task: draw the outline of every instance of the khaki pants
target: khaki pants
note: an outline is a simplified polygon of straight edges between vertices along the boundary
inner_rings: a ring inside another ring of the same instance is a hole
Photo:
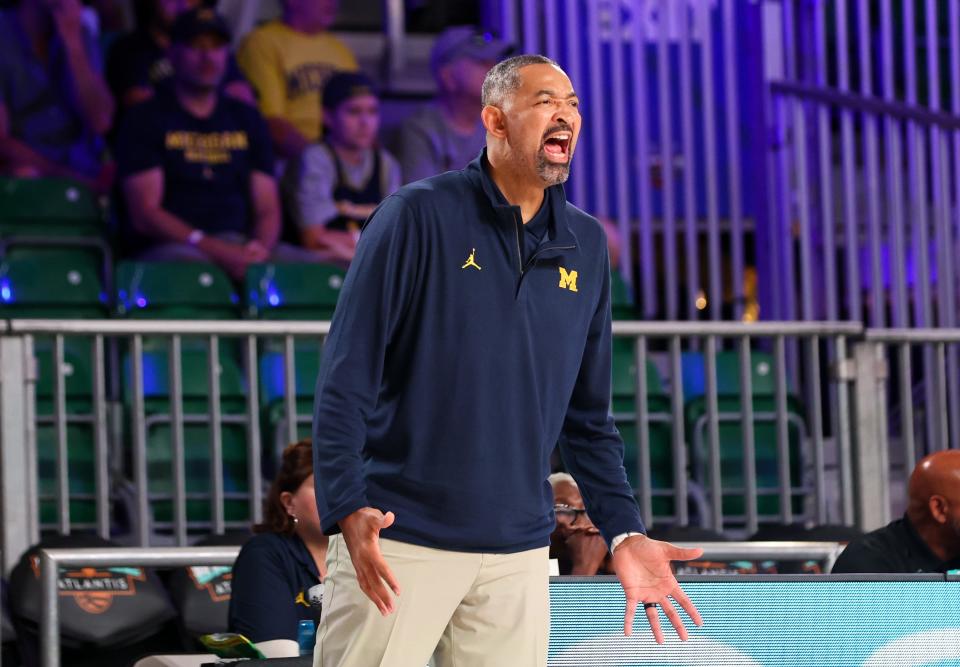
[[[510,554],[480,554],[439,550],[381,538],[379,547],[402,588],[393,613],[384,617],[360,589],[347,548],[341,534],[330,537],[323,606],[314,655],[314,667],[424,667],[433,654],[435,667],[545,667],[549,632],[548,547]]]

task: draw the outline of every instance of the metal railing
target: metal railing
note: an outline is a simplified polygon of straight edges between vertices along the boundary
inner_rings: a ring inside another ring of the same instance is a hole
[[[960,265],[956,256],[960,215],[960,4],[925,0],[904,3],[836,0],[784,1],[778,3],[785,64],[769,81],[770,164],[777,197],[771,200],[771,230],[766,256],[783,271],[773,273],[774,317],[811,320],[841,318],[862,320],[871,328],[954,328],[957,324]],[[940,344],[928,336],[927,344],[900,345],[891,339],[890,386],[895,392],[891,422],[899,425],[904,466],[916,461],[916,454],[960,442],[956,415],[960,414],[960,347]],[[914,415],[921,415],[924,427],[915,430]],[[833,31],[833,44],[826,43],[827,31]]]
[[[960,414],[952,408],[957,397],[955,384],[949,381],[948,359],[951,351],[955,352],[960,344],[960,329],[900,329],[866,330],[865,341],[875,346],[874,355],[897,370],[885,374],[885,382],[893,390],[889,392],[898,399],[893,405],[899,409],[898,419],[889,425],[891,437],[899,438],[905,470],[910,470],[922,454],[960,446]],[[933,355],[932,376],[922,375],[923,357]],[[932,400],[926,401],[925,396],[917,398],[916,386],[929,387]],[[920,426],[914,414],[922,412],[923,418]]]
[[[918,182],[937,170],[944,172],[937,178],[948,178],[952,169],[946,135],[960,137],[960,116],[865,94],[789,82],[774,82],[769,87],[777,110],[773,151],[776,157],[778,187],[788,203],[778,208],[779,245],[770,248],[772,255],[784,261],[800,247],[800,265],[794,275],[792,262],[777,289],[783,304],[777,316],[813,320],[841,313],[875,327],[955,326],[957,262],[950,250],[957,231],[953,187],[943,186],[943,192]],[[830,161],[835,153],[841,154],[841,187],[834,186],[836,166]],[[869,158],[860,168],[856,167],[858,144]],[[823,122],[807,129],[807,120],[811,115]],[[840,120],[840,135],[834,132],[830,121]],[[935,156],[942,151],[943,165],[926,156]],[[903,164],[913,170],[908,179],[902,172]],[[880,183],[880,170],[886,170],[885,183]],[[884,132],[878,136],[876,126],[882,124]]]
[[[133,483],[132,510],[136,544],[150,545],[152,528],[165,527],[155,520],[153,505],[165,496],[149,493],[148,438],[157,424],[168,424],[172,515],[170,526],[175,544],[186,545],[189,525],[185,459],[185,429],[195,424],[208,428],[209,483],[207,491],[199,495],[210,500],[209,530],[221,534],[228,525],[224,516],[224,498],[232,495],[224,486],[223,428],[232,426],[243,429],[246,446],[246,490],[231,496],[247,498],[248,512],[241,524],[260,521],[263,497],[260,383],[259,362],[264,352],[257,345],[274,338],[282,340],[283,408],[286,442],[296,441],[299,418],[296,400],[295,340],[315,339],[318,349],[329,329],[329,322],[64,320],[21,320],[1,322],[2,389],[10,400],[4,402],[3,465],[5,499],[19,499],[12,503],[4,502],[4,544],[15,548],[5,550],[7,571],[26,547],[40,539],[37,426],[52,426],[54,444],[57,532],[69,535],[73,526],[70,502],[79,496],[71,493],[69,424],[90,424],[93,432],[93,500],[96,532],[106,539],[110,534],[112,492],[123,479]],[[89,341],[92,385],[89,389],[89,415],[71,414],[67,384],[66,341]],[[202,391],[208,393],[198,412],[185,413],[182,358],[184,341],[200,343],[207,367]],[[34,341],[40,337],[51,339],[52,414],[37,416]],[[242,368],[243,414],[224,414],[220,376],[228,358]],[[159,408],[145,394],[145,354],[166,353],[168,386]],[[105,378],[111,375],[107,368],[106,346],[123,344],[129,370],[125,388],[116,387],[109,397]],[[125,428],[109,429],[107,414],[130,414]]]
[[[41,607],[40,635],[41,663],[42,667],[60,667],[60,644],[58,590],[59,569],[63,567],[169,567],[207,565],[232,565],[240,551],[240,547],[181,547],[177,548],[96,548],[74,549],[46,549],[40,551]]]
[[[636,427],[627,437],[629,474],[633,477],[643,517],[649,523],[693,524],[749,534],[763,521],[856,524],[865,530],[888,522],[892,506],[887,441],[897,433],[888,429],[888,381],[881,340],[900,350],[911,341],[934,346],[939,360],[960,336],[955,330],[919,332],[867,331],[859,323],[805,322],[716,323],[616,321],[613,410],[620,428]],[[289,443],[309,416],[297,410],[297,339],[310,339],[320,345],[329,328],[328,322],[208,321],[79,321],[11,320],[0,323],[0,462],[5,570],[9,571],[28,547],[40,540],[37,424],[54,444],[56,521],[47,527],[66,534],[77,527],[70,512],[77,468],[67,465],[77,448],[68,425],[75,382],[68,388],[65,350],[74,337],[88,338],[92,357],[89,429],[94,433],[91,472],[97,533],[110,538],[113,493],[119,484],[132,488],[133,542],[143,547],[164,542],[184,546],[199,531],[216,533],[260,519],[263,482],[261,462],[266,449],[261,439],[260,361],[268,353],[283,371],[274,403],[273,433]],[[33,342],[40,337],[51,338],[53,414],[37,416]],[[187,410],[180,357],[191,340],[202,340],[204,370],[192,369],[212,390]],[[145,396],[144,345],[165,351],[170,382],[161,402]],[[129,390],[110,397],[103,379],[112,375],[106,347],[123,342]],[[243,429],[235,468],[245,485],[224,485],[224,429]],[[242,360],[241,395],[220,396],[221,363],[227,364],[225,355]],[[931,405],[945,433],[958,428],[944,393]],[[210,469],[189,476],[199,487],[188,493],[187,445]],[[232,497],[247,508],[230,523],[223,510]],[[158,501],[168,499],[173,509],[168,523],[157,521]],[[927,449],[904,438],[909,461]],[[898,413],[909,434],[915,429],[908,409]],[[169,491],[156,491],[158,475],[171,479]],[[209,510],[187,504],[197,497],[211,501]],[[282,339],[282,349],[265,350],[264,341]],[[947,386],[942,362],[934,384]],[[906,377],[915,384],[919,367],[907,367]],[[169,429],[155,438],[150,423]],[[189,431],[194,424],[208,427],[208,432]],[[301,387],[302,399],[311,399],[313,392]],[[228,399],[242,404],[225,409]]]
[[[261,434],[260,363],[264,339],[282,339],[282,381],[282,395],[274,399],[283,418],[267,428],[290,443],[310,416],[297,413],[297,338],[316,339],[318,346],[329,329],[327,322],[54,321],[14,319],[0,324],[4,395],[3,456],[12,463],[3,467],[5,505],[4,537],[8,571],[26,548],[40,539],[37,428],[46,428],[56,446],[53,458],[57,532],[68,533],[75,527],[71,515],[71,452],[75,452],[67,386],[66,345],[77,337],[91,345],[90,427],[93,433],[92,481],[97,533],[110,537],[112,491],[121,483],[132,488],[133,543],[144,546],[164,540],[157,531],[168,531],[173,544],[186,545],[190,531],[222,532],[231,525],[224,515],[225,500],[246,498],[247,512],[236,520],[241,526],[260,519],[263,479],[261,464],[266,449]],[[636,459],[629,465],[646,522],[701,523],[717,530],[739,527],[751,533],[762,520],[854,523],[849,389],[846,382],[830,376],[823,358],[846,358],[849,340],[863,331],[857,323],[648,323],[615,321],[614,336],[633,339],[628,358],[618,357],[617,375],[636,369],[630,388],[613,397],[619,424],[635,423],[637,432],[627,446]],[[36,416],[36,376],[30,372],[34,340],[42,336],[52,338],[52,414]],[[198,400],[196,388],[190,392],[191,409],[185,408],[184,370],[179,362],[187,340],[201,342],[208,394]],[[219,379],[225,355],[242,358],[242,407],[224,411]],[[159,397],[145,395],[145,345],[167,353],[166,392]],[[104,348],[122,343],[129,387],[111,398],[103,379],[112,375]],[[224,430],[231,428],[235,443],[241,428],[246,452],[230,469],[246,483],[224,487]],[[188,493],[186,458],[188,445],[210,472],[189,476],[202,492]],[[734,379],[718,371],[717,360],[729,357],[738,354]],[[157,504],[169,500],[172,517],[168,523],[159,522]],[[648,372],[657,373],[662,393],[651,397],[649,379]],[[210,512],[188,507],[189,500],[210,499]],[[786,353],[794,344],[803,348],[793,368]],[[169,492],[154,491],[161,475],[169,479]],[[683,378],[686,366],[693,368],[694,392]],[[660,497],[672,503],[672,509],[654,511]],[[167,427],[169,435],[155,435],[154,425]],[[843,490],[839,498],[828,495],[830,487]],[[767,387],[756,391],[754,381],[764,381]],[[694,515],[689,511],[687,498],[694,498]]]
[[[651,341],[658,341],[667,347],[663,357],[669,389],[670,446],[675,523],[686,526],[690,520],[687,501],[690,477],[708,492],[702,523],[720,532],[725,526],[724,499],[732,493],[743,496],[744,516],[739,519],[749,534],[755,531],[759,522],[756,425],[765,422],[775,427],[773,457],[776,468],[775,490],[780,521],[788,524],[794,520],[795,495],[805,496],[804,516],[819,523],[854,523],[850,397],[848,385],[839,377],[826,374],[821,366],[821,347],[834,359],[847,358],[849,339],[863,333],[861,324],[838,322],[801,323],[793,322],[726,323],[674,322],[650,323],[614,321],[614,336],[633,338],[636,371],[634,411],[620,416],[623,421],[634,419],[638,433],[636,469],[641,513],[648,525],[654,524],[650,429],[651,420],[648,369]],[[694,342],[687,347],[703,349],[703,391],[694,398],[702,398],[705,410],[692,425],[686,414],[689,397],[685,397],[683,341]],[[737,376],[726,380],[723,392],[718,387],[717,353],[726,342],[735,350]],[[721,468],[724,458],[742,458],[743,489],[725,489]],[[827,434],[836,455],[837,508],[829,512],[826,453]],[[721,424],[740,423],[741,443],[730,443],[730,437],[721,440]],[[805,389],[802,413],[788,400],[801,376]],[[787,347],[801,343],[804,351],[797,357],[803,368],[788,369]],[[752,386],[759,371],[759,380],[772,374],[773,390],[757,390]],[[790,422],[800,425],[798,442],[791,446]],[[731,406],[722,412],[719,406],[721,394]],[[751,361],[756,355],[764,360],[758,370]],[[766,409],[754,405],[763,398],[769,404]],[[685,434],[686,426],[698,428],[693,434]],[[764,343],[773,353],[757,351]]]
[[[240,551],[240,547],[180,547],[176,548],[114,548],[46,549],[40,551],[41,605],[40,638],[42,667],[58,667],[60,663],[60,640],[58,594],[58,579],[60,567],[174,567],[208,565],[232,565]],[[820,560],[825,562],[825,570],[829,571],[843,547],[841,543],[831,542],[753,542],[675,543],[682,547],[703,547],[705,559],[732,560],[788,559]]]

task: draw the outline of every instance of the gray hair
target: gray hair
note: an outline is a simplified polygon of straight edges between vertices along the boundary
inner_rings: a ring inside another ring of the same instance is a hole
[[[559,69],[559,65],[548,57],[536,54],[527,54],[512,57],[502,61],[491,68],[485,77],[482,87],[482,105],[502,106],[508,96],[518,90],[521,84],[520,69],[529,65],[544,64],[551,65]]]
[[[563,472],[557,472],[552,474],[547,478],[552,488],[554,488],[561,483],[570,483],[575,486],[577,485],[575,479],[570,474]]]

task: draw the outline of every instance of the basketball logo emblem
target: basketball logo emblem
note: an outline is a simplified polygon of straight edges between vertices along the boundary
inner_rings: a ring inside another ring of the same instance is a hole
[[[74,599],[78,606],[85,612],[91,614],[101,614],[108,610],[112,605],[113,599],[113,594],[101,592],[91,592],[74,595]]]

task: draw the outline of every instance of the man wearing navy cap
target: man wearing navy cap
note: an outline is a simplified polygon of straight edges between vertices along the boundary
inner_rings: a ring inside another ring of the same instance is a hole
[[[172,91],[159,91],[153,98],[129,110],[117,138],[118,165],[129,216],[127,251],[153,261],[207,261],[219,264],[233,279],[241,281],[248,265],[278,258],[289,249],[278,244],[280,221],[277,187],[272,173],[274,162],[267,127],[256,109],[223,94],[220,84],[226,69],[230,33],[223,19],[211,9],[198,8],[179,15],[171,29],[170,60],[175,71]]]
[[[485,130],[479,120],[481,105],[481,89],[485,74],[492,66],[512,52],[511,46],[469,26],[455,26],[447,29],[438,37],[431,52],[431,69],[437,88],[437,97],[434,102],[410,116],[402,125],[399,140],[399,149],[404,182],[408,183],[454,169],[461,169],[476,156],[485,143]]]

